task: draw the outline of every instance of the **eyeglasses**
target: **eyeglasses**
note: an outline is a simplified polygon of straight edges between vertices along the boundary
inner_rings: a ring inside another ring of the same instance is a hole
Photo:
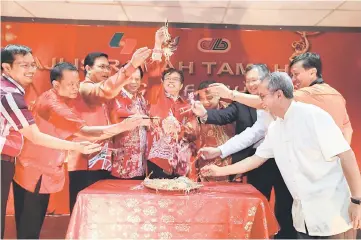
[[[260,80],[258,79],[249,79],[251,80],[246,80],[245,83],[246,84],[248,85],[256,82]]]
[[[101,65],[97,66],[97,67],[103,70],[107,70],[110,71],[111,70],[111,66],[109,65]]]
[[[31,69],[36,69],[38,68],[35,62],[30,64],[28,63],[13,63],[18,65],[22,68],[27,69],[33,68]]]
[[[278,91],[278,89],[273,91],[271,91],[271,92],[264,95],[259,95],[259,96],[262,101],[268,96],[272,95],[277,91]]]
[[[179,78],[172,78],[168,77],[163,80],[168,81],[181,81],[181,79]]]

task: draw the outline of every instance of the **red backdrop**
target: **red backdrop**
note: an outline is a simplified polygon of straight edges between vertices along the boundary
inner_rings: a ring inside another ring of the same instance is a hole
[[[171,59],[172,65],[176,67],[193,65],[193,71],[185,70],[185,86],[190,85],[186,88],[191,91],[193,83],[196,88],[200,81],[212,78],[217,81],[223,82],[233,87],[238,86],[242,89],[244,80],[240,69],[250,63],[266,63],[272,71],[279,69],[284,70],[289,61],[289,57],[295,52],[291,44],[301,39],[300,33],[289,31],[250,30],[228,29],[190,28],[170,28],[171,35],[180,37],[177,51]],[[114,64],[122,63],[130,58],[134,49],[144,46],[153,47],[154,34],[158,27],[128,26],[79,25],[65,24],[35,23],[1,22],[2,47],[10,43],[27,45],[31,47],[38,60],[39,69],[34,84],[35,91],[31,87],[26,94],[29,101],[36,99],[36,94],[44,92],[50,88],[49,72],[46,68],[50,68],[54,63],[62,60],[74,63],[81,67],[81,62],[87,53],[93,51],[100,51],[108,53]],[[361,166],[361,113],[359,105],[361,101],[361,86],[361,33],[347,32],[321,32],[307,37],[311,45],[310,50],[319,53],[322,57],[324,69],[323,73],[325,81],[341,92],[347,101],[347,106],[354,131],[352,145]],[[68,188],[66,184],[63,191],[52,195],[49,212],[68,213]],[[115,32],[124,33],[117,47],[110,47],[111,40]],[[212,74],[207,74],[207,63],[212,62]],[[8,212],[13,213],[13,205],[10,201]],[[153,79],[150,84],[159,83],[159,79]],[[220,73],[223,68],[224,72]]]

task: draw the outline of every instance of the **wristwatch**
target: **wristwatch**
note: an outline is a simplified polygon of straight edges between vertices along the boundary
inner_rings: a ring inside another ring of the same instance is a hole
[[[361,205],[361,200],[351,197],[351,202],[354,204]]]

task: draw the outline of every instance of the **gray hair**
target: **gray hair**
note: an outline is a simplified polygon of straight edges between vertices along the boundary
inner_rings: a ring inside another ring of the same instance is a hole
[[[268,85],[267,87],[269,91],[274,92],[278,90],[281,90],[286,98],[291,100],[294,96],[293,97],[293,92],[294,90],[292,81],[288,74],[284,72],[274,72],[262,80],[266,80],[268,81]]]
[[[252,65],[248,65],[245,70],[245,74],[246,74],[250,71],[256,69],[259,75],[259,79],[262,80],[264,80],[270,73],[269,69],[268,68],[265,64],[250,64]]]

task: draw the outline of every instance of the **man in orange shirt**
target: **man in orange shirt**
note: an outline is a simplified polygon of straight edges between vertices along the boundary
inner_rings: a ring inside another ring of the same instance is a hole
[[[44,147],[40,147],[26,140],[24,144],[23,150],[16,162],[15,173],[13,185],[14,189],[15,215],[17,230],[17,236],[19,239],[28,238],[39,238],[41,228],[46,212],[49,200],[50,193],[54,193],[62,190],[65,181],[64,162],[66,157],[64,152],[49,149]],[[33,109],[35,120],[41,130],[61,139],[74,139],[75,135],[80,139],[84,139],[93,141],[109,138],[123,131],[131,130],[132,128],[145,123],[140,117],[136,117],[122,123],[112,125],[98,126],[87,126],[86,122],[81,118],[79,112],[86,111],[88,107],[82,100],[78,93],[79,85],[79,75],[76,67],[69,63],[64,62],[56,65],[51,71],[50,76],[53,88],[43,93],[37,100]]]
[[[322,63],[319,55],[315,53],[311,53],[307,52],[294,58],[290,65],[292,80],[294,84],[295,91],[294,92],[294,100],[315,105],[329,113],[340,128],[345,138],[349,144],[351,143],[352,133],[353,131],[346,108],[346,102],[342,95],[336,90],[324,82],[322,78]],[[232,91],[222,84],[213,84],[209,89],[209,91],[218,96],[234,100],[254,108],[262,108],[262,105],[260,97],[256,95],[250,95],[242,93],[236,91]]]
[[[120,68],[118,72],[111,76],[111,68],[107,54],[99,52],[94,52],[90,53],[86,56],[84,61],[85,75],[85,80],[80,85],[79,91],[87,106],[87,110],[80,112],[81,117],[89,126],[105,125],[110,124],[109,112],[106,103],[116,97],[123,88],[130,80],[131,75],[135,72],[137,68],[143,64],[150,55],[151,50],[146,47],[136,50],[128,64]],[[105,146],[99,154],[95,155],[85,155],[76,153],[68,155],[69,187],[69,195],[70,213],[72,211],[76,201],[77,194],[82,190],[99,180],[106,179],[110,177],[109,171],[111,170],[111,152],[108,147],[112,147],[112,142],[108,139],[100,142]]]

